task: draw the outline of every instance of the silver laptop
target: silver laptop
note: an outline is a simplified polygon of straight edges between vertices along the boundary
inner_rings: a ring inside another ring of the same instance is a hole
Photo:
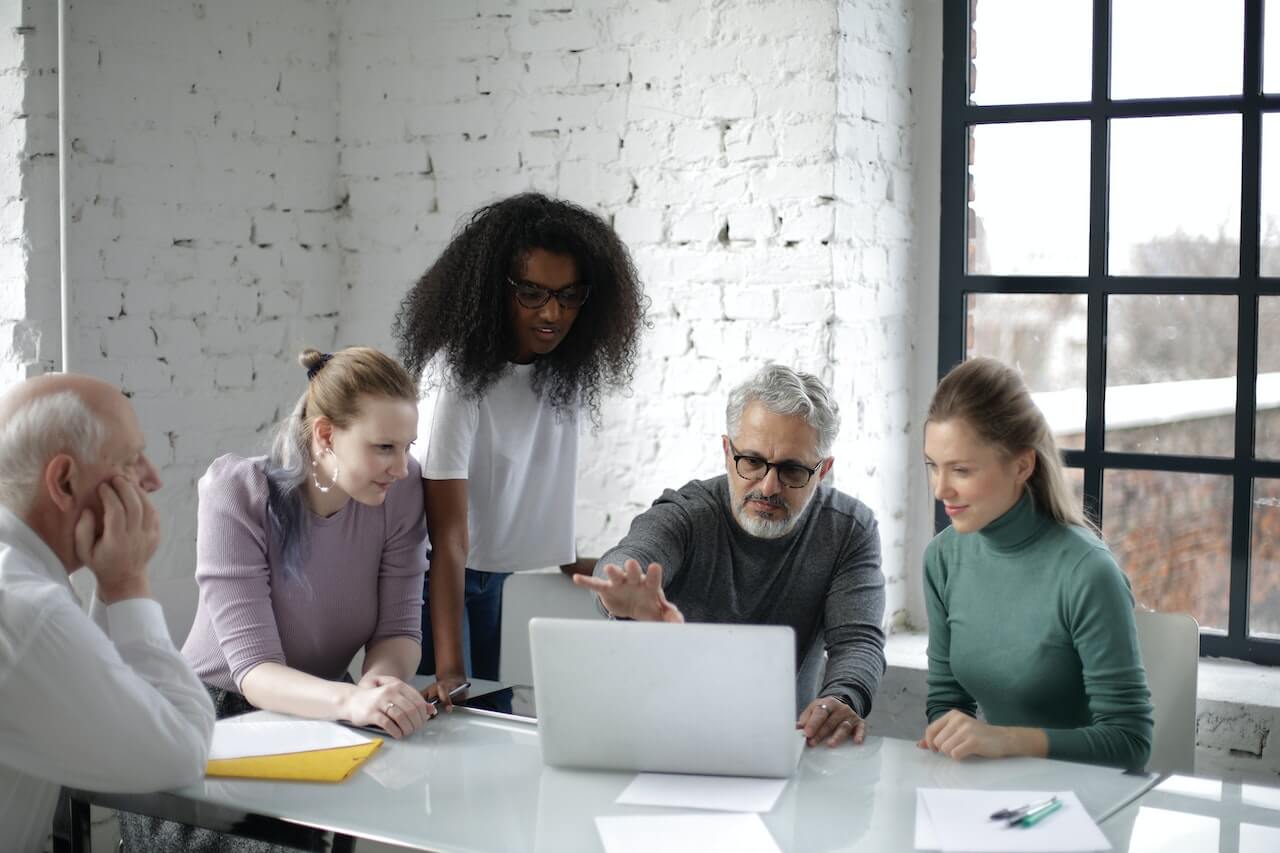
[[[540,743],[544,762],[553,766],[701,774],[786,777],[794,773],[805,741],[795,726],[795,638],[790,627],[713,624],[675,624],[534,618],[528,623]]]

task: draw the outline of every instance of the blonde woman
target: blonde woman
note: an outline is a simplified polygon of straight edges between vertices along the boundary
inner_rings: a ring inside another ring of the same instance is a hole
[[[418,664],[426,534],[420,473],[408,450],[417,433],[417,388],[405,369],[391,357],[369,348],[349,348],[330,354],[306,349],[298,359],[307,372],[307,389],[281,425],[268,456],[247,458],[228,453],[215,460],[199,483],[197,566],[200,604],[182,653],[209,690],[219,718],[258,708],[312,718],[380,726],[397,738],[424,726],[436,711],[409,682]],[[128,850],[268,851],[276,846],[132,815],[121,815],[121,828]],[[356,652],[365,650],[361,679],[352,684],[346,674]],[[306,848],[317,832],[300,828],[291,842]]]
[[[1066,481],[1054,437],[1018,373],[994,359],[976,358],[963,363],[943,378],[931,402],[925,429],[924,453],[931,486],[952,523],[926,547],[923,581],[929,620],[927,727],[919,745],[955,758],[1029,755],[1139,769],[1148,760],[1153,724],[1149,690],[1139,654],[1130,584],[1101,539],[1086,521]]]

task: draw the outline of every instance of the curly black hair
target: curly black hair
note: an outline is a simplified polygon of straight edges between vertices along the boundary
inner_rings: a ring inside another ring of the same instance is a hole
[[[441,354],[452,385],[466,396],[478,397],[507,370],[515,347],[509,314],[510,288],[506,279],[521,276],[525,256],[534,248],[574,257],[580,281],[590,286],[590,295],[564,339],[554,350],[535,361],[532,384],[558,410],[578,403],[597,418],[602,390],[627,386],[632,379],[647,302],[630,254],[611,227],[598,216],[574,204],[535,193],[523,193],[480,208],[467,219],[439,257],[410,290],[402,302],[393,327],[401,358],[416,379],[437,354]]]

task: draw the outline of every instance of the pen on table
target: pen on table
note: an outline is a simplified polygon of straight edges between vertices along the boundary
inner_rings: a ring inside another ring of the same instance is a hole
[[[451,700],[467,690],[471,685],[470,681],[465,681],[450,691],[448,695]],[[438,695],[427,699],[427,704],[434,706],[438,704],[439,700]]]
[[[1009,821],[1008,826],[1011,827],[1017,826],[1023,828],[1030,828],[1063,806],[1062,800],[1056,799],[1039,809]]]
[[[1010,809],[1001,809],[989,815],[991,820],[1010,820],[1022,817],[1054,802],[1058,799],[1056,795],[1041,802],[1022,805],[1016,808]]]

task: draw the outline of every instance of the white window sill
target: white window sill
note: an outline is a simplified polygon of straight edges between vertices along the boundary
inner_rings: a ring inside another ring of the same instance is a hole
[[[1272,667],[1221,658],[1201,658],[1198,671],[1198,699],[1206,701],[1270,708],[1280,708],[1280,667]],[[927,633],[896,633],[888,636],[886,643],[886,659],[889,667],[907,670],[927,671]]]

